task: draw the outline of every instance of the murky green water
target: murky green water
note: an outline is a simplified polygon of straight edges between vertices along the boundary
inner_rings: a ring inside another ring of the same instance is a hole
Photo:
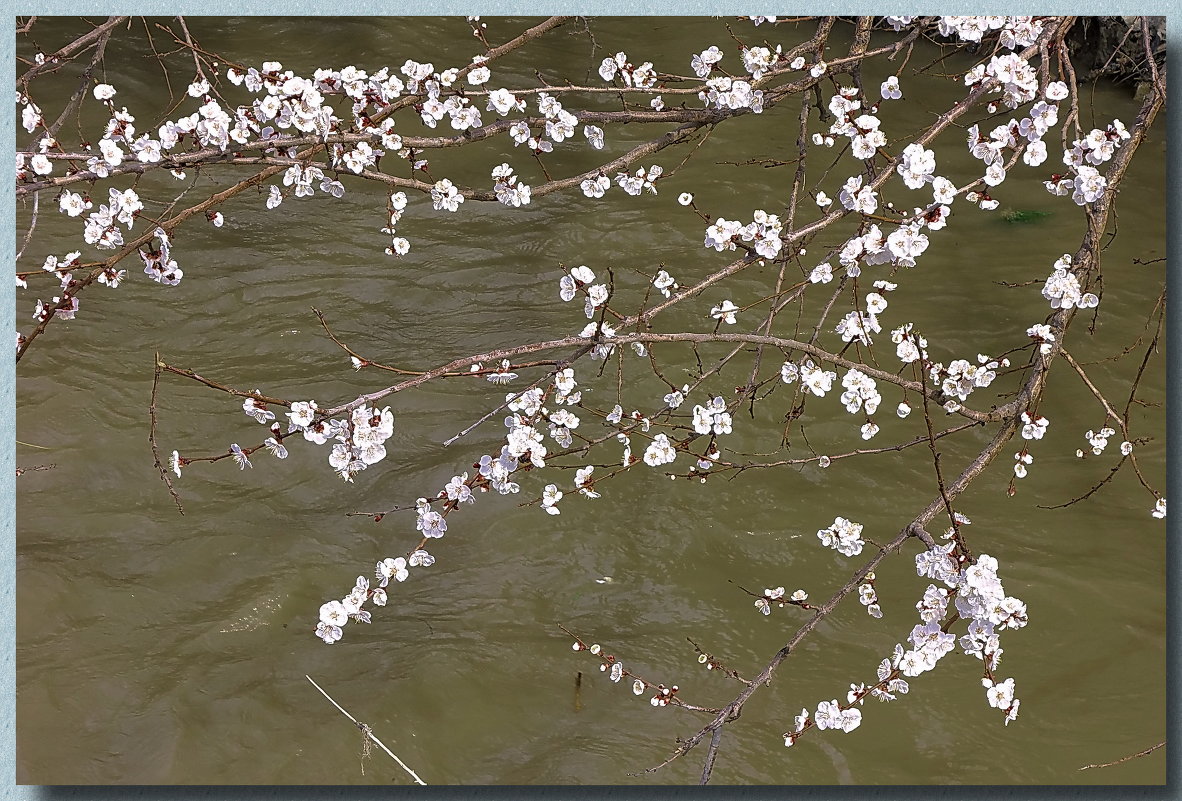
[[[236,387],[329,405],[385,385],[385,374],[354,370],[309,312],[315,305],[353,348],[385,362],[422,369],[479,350],[579,330],[581,310],[556,301],[560,264],[615,270],[622,297],[640,298],[645,272],[662,262],[684,285],[727,261],[701,246],[703,224],[674,200],[686,190],[708,214],[742,218],[785,202],[793,169],[725,163],[782,156],[795,138],[796,105],[719,127],[686,168],[641,198],[550,195],[519,211],[472,202],[445,216],[415,197],[400,230],[414,245],[404,260],[386,258],[382,190],[353,181],[344,199],[289,200],[272,213],[250,192],[226,205],[224,229],[190,223],[175,240],[186,278],[169,290],[134,273],[119,290],[88,289],[77,322],[55,323],[18,366],[18,438],[17,465],[56,464],[18,478],[18,781],[29,783],[407,783],[407,776],[380,751],[362,761],[362,735],[305,681],[309,674],[430,783],[692,783],[701,769],[698,752],[644,779],[629,774],[657,764],[704,720],[673,708],[657,710],[602,677],[557,628],[559,623],[606,646],[649,679],[679,684],[686,700],[724,704],[739,687],[699,667],[687,636],[744,674],[755,674],[805,617],[758,614],[736,587],[799,586],[823,600],[850,574],[847,560],[817,546],[814,532],[841,515],[864,523],[867,536],[884,542],[932,497],[930,457],[918,449],[799,470],[751,471],[732,482],[671,482],[650,472],[604,486],[601,500],[566,499],[559,518],[513,503],[541,492],[539,476],[524,476],[521,498],[488,498],[452,516],[435,565],[397,587],[371,627],[348,625],[344,641],[328,648],[311,635],[320,603],[344,593],[378,558],[403,553],[414,541],[413,516],[393,513],[378,524],[345,512],[384,510],[432,493],[499,442],[496,419],[447,449],[439,444],[483,415],[505,392],[488,384],[441,383],[392,398],[399,422],[386,460],[345,486],[328,471],[325,451],[297,441],[283,463],[260,453],[245,473],[224,462],[191,468],[178,483],[187,514],[180,517],[152,466],[146,431],[154,354]],[[1117,759],[1165,739],[1165,524],[1148,516],[1153,500],[1125,470],[1088,502],[1048,512],[1106,475],[1116,455],[1078,460],[1073,454],[1104,414],[1064,363],[1056,365],[1044,411],[1053,423],[1017,496],[1008,499],[1006,456],[961,499],[974,549],[998,557],[1007,591],[1029,603],[1030,627],[1005,636],[1002,675],[1016,678],[1022,717],[1008,728],[985,702],[976,661],[952,654],[895,704],[867,706],[856,733],[809,736],[788,752],[780,737],[801,707],[843,695],[909,634],[924,581],[914,576],[912,547],[877,572],[885,619],[875,623],[850,599],[795,653],[724,736],[716,783],[1163,783],[1165,752],[1083,774],[1078,766]],[[900,271],[884,327],[918,319],[941,359],[1012,348],[1047,311],[1037,286],[1000,290],[994,282],[1042,279],[1083,232],[1078,208],[1041,190],[1041,171],[1021,170],[997,193],[1004,206],[1051,212],[1033,225],[1010,224],[961,204],[915,271]],[[464,64],[479,48],[463,20],[189,21],[203,45],[249,65],[274,57],[298,72],[325,65]],[[1104,256],[1104,297],[1094,338],[1076,321],[1071,349],[1082,362],[1110,357],[1138,339],[1164,278],[1164,254],[1164,132],[1160,126],[1141,151],[1121,194],[1118,234]],[[599,50],[572,24],[494,68],[493,86],[530,86],[536,66],[551,80],[581,80],[619,48],[675,73],[710,43],[734,51],[723,20],[602,20],[592,22]],[[197,455],[260,439],[261,429],[228,397],[172,377],[160,389],[161,445]],[[147,130],[159,105],[160,66],[138,57],[138,34],[124,31],[109,46],[106,77]],[[1164,354],[1157,355],[1143,381],[1133,424],[1145,477],[1164,492]],[[527,182],[541,182],[537,168],[503,142],[433,156],[432,173],[487,184],[489,167],[507,158]],[[768,292],[776,274],[755,268],[664,319],[661,330],[691,329],[724,296],[746,304]],[[883,110],[884,127],[898,136],[928,121],[914,109],[944,109],[958,86],[936,78],[903,83],[920,102]],[[810,405],[805,432],[818,452],[838,452],[860,442],[836,402]],[[735,450],[766,451],[790,396],[771,395],[752,421],[736,419]],[[73,248],[81,226],[45,213],[21,269]],[[1122,403],[1142,353],[1088,367],[1091,377]],[[1097,123],[1134,118],[1136,106],[1124,91],[1100,85],[1086,97]],[[936,156],[953,181],[977,175],[954,130]],[[923,421],[879,414],[884,443],[916,436]],[[737,23],[745,39],[792,43],[803,33]],[[560,146],[549,166],[557,174],[585,168],[589,154]],[[985,442],[983,433],[948,446],[944,464],[959,467]],[[628,389],[650,403],[668,390],[635,372]],[[650,135],[647,128],[607,131],[613,153]],[[488,19],[493,42],[515,36],[529,21]],[[18,292],[18,327],[27,330],[36,293]],[[744,380],[734,369],[706,385],[722,395]],[[668,350],[670,376],[693,367],[692,354]],[[45,22],[39,42],[51,48],[69,28]],[[654,158],[670,171],[686,150]],[[609,383],[590,397],[611,406]]]

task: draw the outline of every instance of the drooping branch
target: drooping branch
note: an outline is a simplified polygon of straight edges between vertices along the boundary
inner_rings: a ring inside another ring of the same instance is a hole
[[[645,772],[658,770],[697,746],[708,734],[714,744],[714,732],[735,719],[748,699],[767,682],[809,632],[836,608],[887,555],[898,550],[911,537],[922,531],[941,509],[946,508],[995,460],[1018,429],[1018,421],[1013,411],[1027,408],[1042,395],[1050,365],[1062,349],[1062,336],[1075,314],[1076,308],[1059,309],[1051,317],[1051,326],[1058,334],[1054,349],[1036,363],[1013,402],[1006,407],[1011,416],[1003,420],[991,440],[946,489],[884,546],[816,611],[772,658],[762,671],[753,678],[752,685],[739,693],[713,721],[682,742],[668,759]],[[1108,188],[1103,197],[1088,208],[1088,227],[1073,263],[1075,272],[1085,276],[1094,267],[1099,255],[1098,243],[1106,228],[1112,205],[1128,165],[1163,105],[1163,96],[1155,91],[1146,99],[1130,132],[1130,139],[1113,160],[1108,172]],[[709,752],[705,760],[713,765],[714,754]],[[704,772],[704,778],[709,779],[709,772]]]

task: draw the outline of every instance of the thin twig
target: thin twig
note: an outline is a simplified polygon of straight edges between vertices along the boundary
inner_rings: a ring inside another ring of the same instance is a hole
[[[35,471],[41,471],[53,469],[57,464],[52,464],[38,465],[27,467],[17,467],[15,470],[15,476],[19,477],[26,472]]]
[[[1081,771],[1093,768],[1100,768],[1107,767],[1123,763],[1127,761],[1147,755],[1165,746],[1167,741],[1162,741],[1148,748],[1134,754],[1129,755],[1112,762],[1096,764],[1088,764],[1077,769]]]
[[[149,433],[149,442],[153,456],[154,464],[157,469],[162,480],[166,485],[181,515],[185,515],[183,507],[166,468],[162,463],[155,437],[157,425],[156,406],[157,391],[161,374],[164,368],[164,363],[160,360],[158,350],[155,354],[153,381],[149,409],[150,422]]]
[[[368,738],[380,747],[404,769],[414,780],[417,784],[426,786],[425,782],[378,738],[359,721],[339,704],[309,676],[305,675],[309,682],[343,714],[347,717],[360,729],[367,734]]]
[[[18,263],[23,255],[35,231],[39,214],[39,203],[40,193],[36,193],[33,198],[33,207],[31,217],[30,224],[19,251],[14,258],[14,263]]]

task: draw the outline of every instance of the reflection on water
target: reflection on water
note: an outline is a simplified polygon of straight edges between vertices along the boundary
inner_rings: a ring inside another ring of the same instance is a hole
[[[581,312],[556,300],[561,265],[612,268],[633,303],[659,263],[687,284],[727,258],[701,247],[702,223],[674,201],[685,190],[710,214],[741,218],[785,202],[791,173],[725,162],[774,156],[795,138],[794,108],[721,126],[659,194],[598,203],[576,194],[546,196],[520,212],[470,203],[444,219],[415,197],[400,230],[415,244],[402,261],[382,256],[383,192],[352,182],[345,198],[290,201],[270,214],[249,194],[227,204],[224,229],[193,225],[177,237],[187,278],[169,292],[134,275],[117,293],[94,288],[77,321],[54,325],[18,368],[18,439],[50,450],[17,449],[18,464],[57,463],[18,480],[18,781],[65,783],[406,783],[406,776],[377,752],[361,768],[361,735],[304,680],[310,675],[430,783],[546,783],[695,782],[701,765],[695,756],[648,778],[629,775],[659,762],[700,720],[676,709],[654,710],[574,655],[556,623],[604,644],[639,672],[707,705],[728,701],[737,686],[700,669],[687,636],[746,675],[756,673],[803,618],[785,613],[762,618],[736,586],[800,586],[823,599],[849,575],[845,560],[817,547],[813,534],[839,514],[864,523],[868,537],[886,539],[931,497],[930,458],[915,450],[818,468],[757,472],[705,486],[647,475],[603,487],[604,499],[571,498],[558,518],[489,496],[452,517],[435,565],[397,587],[371,627],[350,626],[344,642],[328,648],[310,635],[318,606],[378,560],[413,543],[413,515],[392,514],[379,524],[344,512],[384,510],[432,493],[499,441],[496,419],[446,449],[440,445],[504,398],[501,387],[440,384],[393,397],[398,423],[387,460],[345,486],[326,470],[323,451],[297,446],[283,463],[260,454],[249,472],[224,464],[191,468],[178,483],[187,514],[179,516],[153,470],[146,431],[153,353],[236,387],[329,404],[384,385],[384,375],[353,371],[309,311],[320,308],[341,338],[364,354],[417,369],[497,346],[564,334],[582,326]],[[1055,372],[1045,413],[1054,422],[1017,497],[1006,498],[1007,465],[999,465],[962,499],[975,549],[998,556],[1007,590],[1029,603],[1031,626],[1005,638],[1005,674],[1017,678],[1023,718],[1006,729],[984,700],[977,662],[952,656],[897,703],[867,707],[858,733],[807,738],[787,753],[779,736],[802,706],[845,695],[911,630],[920,583],[907,556],[877,571],[884,621],[870,626],[861,607],[828,618],[727,733],[714,778],[718,783],[977,783],[1162,782],[1164,753],[1101,772],[1074,769],[1134,752],[1164,737],[1164,526],[1149,517],[1145,491],[1123,472],[1091,501],[1052,512],[1037,507],[1068,501],[1108,471],[1110,457],[1080,461],[1072,454],[1104,414],[1070,374]],[[996,283],[1039,279],[1082,232],[1077,207],[1046,195],[1033,177],[1005,185],[1013,207],[1050,212],[1033,224],[954,220],[914,271],[897,272],[889,325],[920,319],[939,359],[999,352],[1047,312],[1037,288],[998,290]],[[466,63],[477,44],[463,20],[194,20],[193,32],[205,45],[250,65],[277,55],[295,71],[333,64]],[[1100,361],[1139,337],[1164,271],[1132,263],[1164,256],[1163,135],[1146,144],[1121,196],[1119,233],[1106,254],[1099,337],[1074,330],[1080,361]],[[578,81],[621,48],[679,72],[709,43],[732,47],[723,20],[644,20],[656,33],[639,36],[637,20],[594,20],[597,48],[572,25],[493,71],[507,86],[533,83],[533,68]],[[187,453],[216,451],[259,435],[232,399],[171,379],[158,401],[162,443]],[[160,69],[114,41],[107,74],[132,110],[156,108]],[[440,154],[438,172],[486,184],[488,166],[510,158],[525,181],[537,181],[536,166],[501,144]],[[1164,486],[1164,407],[1137,409],[1143,470]],[[767,451],[753,427],[775,430],[788,396],[777,394],[734,434],[736,450]],[[817,414],[806,426],[813,447],[833,451],[853,445],[847,420]],[[43,215],[29,264],[78,236],[74,224]],[[1122,91],[1100,85],[1089,98],[1098,121],[1133,118],[1134,104]],[[955,131],[936,153],[954,181],[977,175]],[[941,109],[959,88],[945,80],[915,80],[907,86],[924,108]],[[776,274],[751,268],[726,290],[739,303],[766,295]],[[1135,367],[1129,360],[1095,363],[1089,374],[1117,395]],[[692,329],[723,294],[708,294],[661,324]],[[1141,383],[1141,398],[1165,401],[1160,360]],[[635,375],[626,389],[647,404],[668,390]],[[926,122],[886,107],[883,126],[901,132]],[[616,153],[649,134],[632,127],[608,134]],[[980,439],[949,446],[946,462],[958,466],[980,446]],[[691,352],[666,351],[670,377],[694,367]],[[508,39],[527,22],[489,19],[491,36]],[[909,439],[923,422],[890,420],[891,435]],[[800,33],[760,27],[757,37],[792,43]],[[571,702],[576,671],[583,671],[580,711]],[[583,163],[558,152],[556,171]],[[685,153],[656,157],[669,171]],[[727,393],[727,374],[707,390]],[[541,491],[527,475],[523,495]]]

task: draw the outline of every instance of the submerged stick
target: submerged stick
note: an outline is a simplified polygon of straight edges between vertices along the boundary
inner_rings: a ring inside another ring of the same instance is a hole
[[[396,755],[363,724],[342,707],[322,688],[310,677],[306,675],[309,682],[327,699],[366,734],[369,740],[371,740],[396,761],[414,780],[419,785],[426,785],[415,772]]]
[[[1095,768],[1102,768],[1117,765],[1139,757],[1145,756],[1166,745],[1166,740],[1152,746],[1141,751],[1124,757],[1115,761],[1099,764],[1091,764],[1083,766],[1077,769],[1079,771]]]

